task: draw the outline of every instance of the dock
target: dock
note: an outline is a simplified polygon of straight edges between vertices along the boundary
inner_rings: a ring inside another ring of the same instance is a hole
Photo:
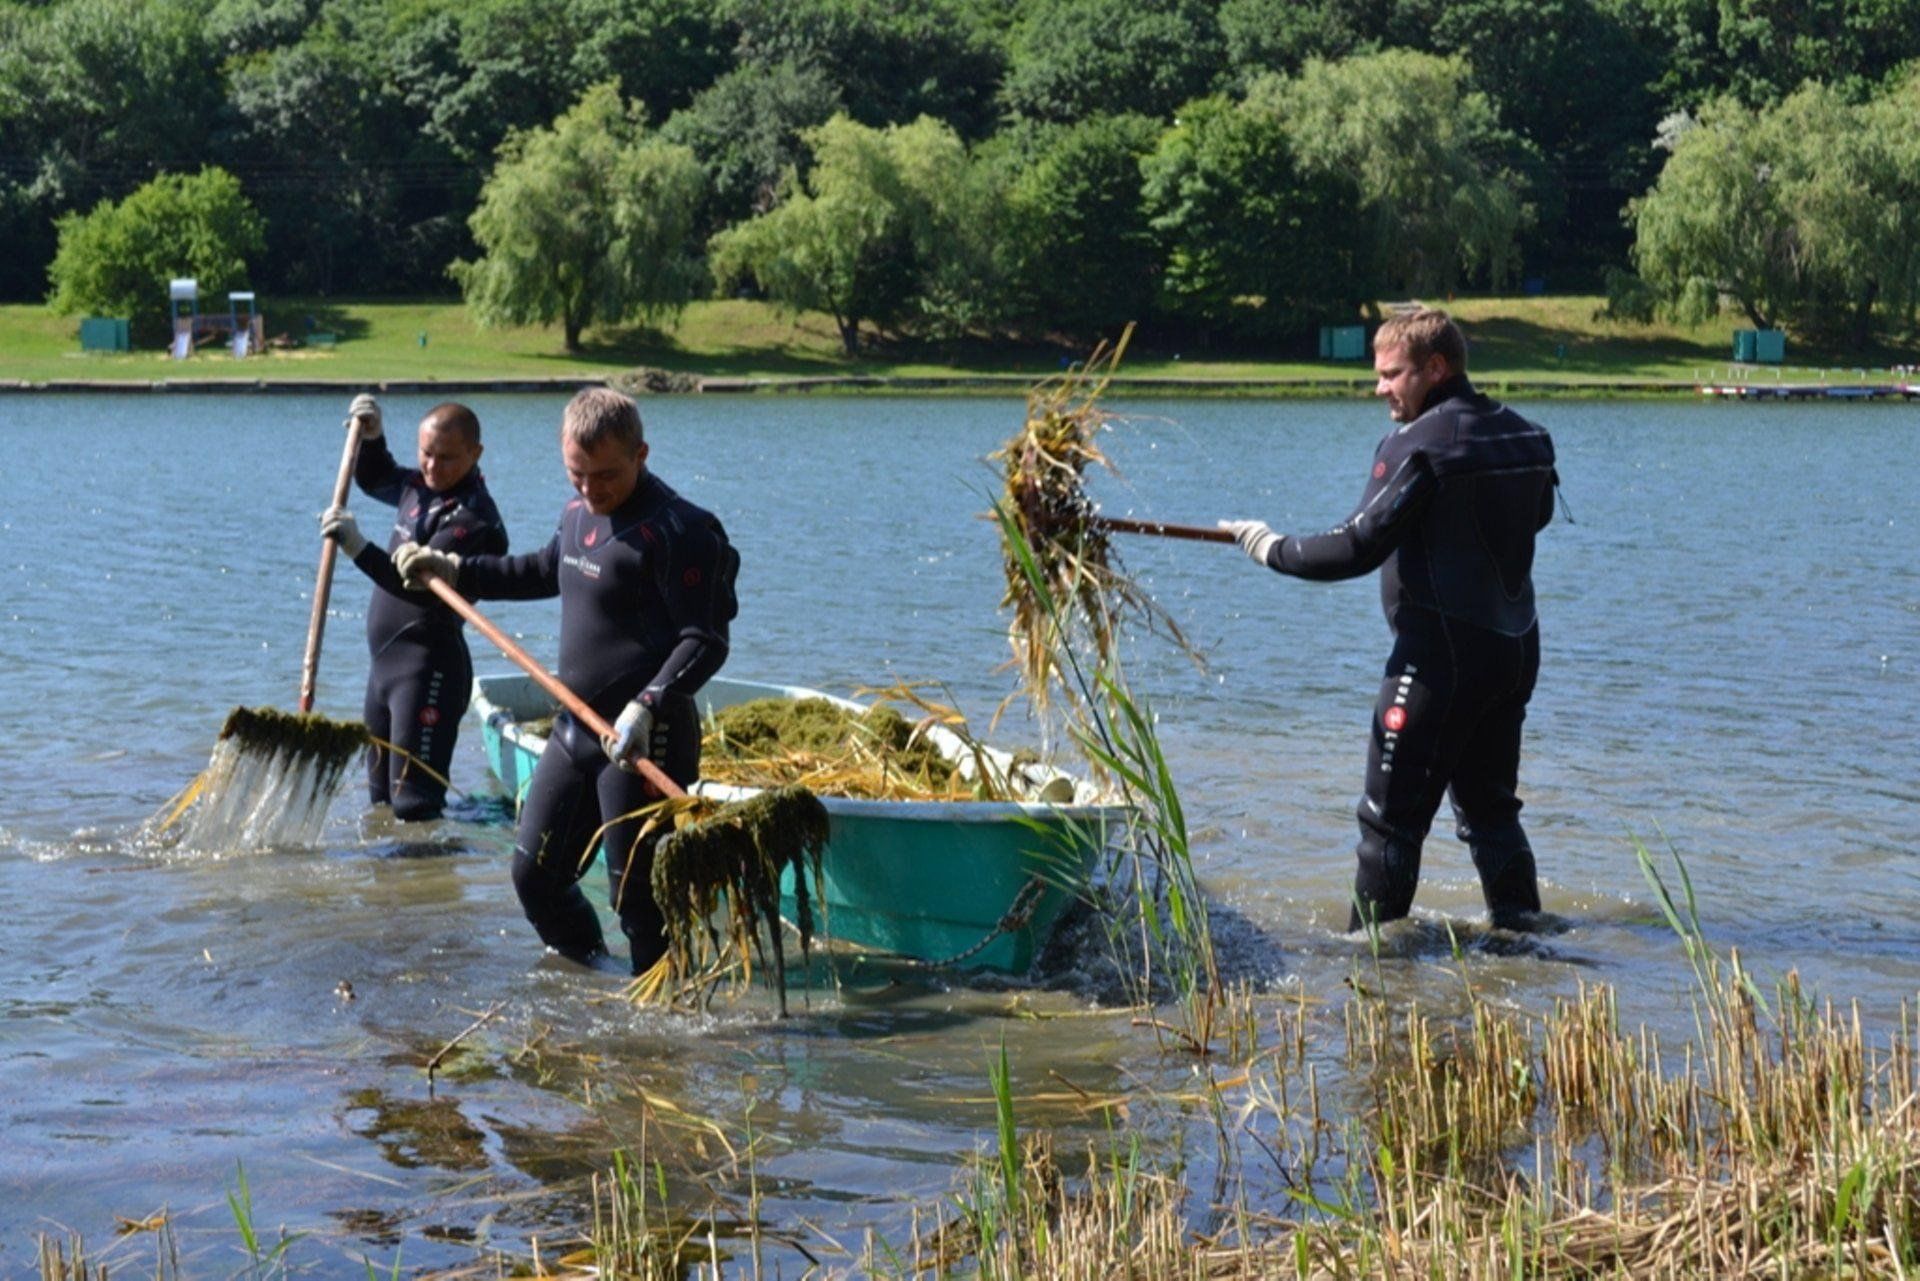
[[[1829,400],[1840,401],[1911,400],[1920,399],[1920,383],[1910,382],[1900,383],[1840,384],[1822,383],[1762,383],[1704,384],[1699,387],[1700,393],[1710,397],[1746,400]]]

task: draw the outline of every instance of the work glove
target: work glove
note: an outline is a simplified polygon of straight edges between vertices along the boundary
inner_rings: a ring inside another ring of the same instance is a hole
[[[380,439],[383,435],[382,411],[374,395],[364,393],[355,397],[349,408],[348,420],[360,419],[360,435],[363,440]]]
[[[427,577],[437,577],[452,585],[457,584],[461,558],[455,554],[408,541],[395,548],[392,556],[394,567],[401,577],[403,585],[411,590],[425,590]]]
[[[632,758],[635,754],[650,755],[654,718],[653,708],[644,693],[628,703],[613,724],[613,733],[602,736],[601,743],[603,750],[612,762],[624,770],[633,771]]]
[[[1282,541],[1282,536],[1274,532],[1265,522],[1249,520],[1222,520],[1217,522],[1218,527],[1232,534],[1240,547],[1250,558],[1264,566],[1269,564],[1268,557],[1273,547]]]
[[[351,511],[341,505],[329,508],[320,514],[320,531],[323,539],[333,539],[350,559],[356,557],[367,546],[367,541],[358,528],[356,520]]]

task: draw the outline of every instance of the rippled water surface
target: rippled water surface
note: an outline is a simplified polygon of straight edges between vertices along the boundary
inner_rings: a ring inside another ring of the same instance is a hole
[[[1072,981],[968,986],[923,978],[825,991],[784,1024],[757,998],[699,1019],[640,1014],[607,999],[614,981],[542,958],[505,875],[511,841],[468,726],[455,781],[476,794],[447,822],[406,831],[339,800],[321,848],[217,859],[144,854],[132,831],[199,771],[228,708],[294,705],[317,546],[313,529],[337,464],[344,397],[123,395],[0,398],[0,788],[0,1117],[0,1273],[30,1267],[34,1234],[70,1228],[106,1243],[118,1217],[170,1211],[197,1271],[229,1273],[237,1262],[226,1196],[244,1167],[259,1224],[309,1232],[298,1257],[325,1274],[360,1258],[447,1267],[580,1224],[586,1177],[619,1148],[665,1154],[675,1197],[697,1214],[741,1197],[693,1118],[762,1136],[756,1168],[766,1219],[824,1258],[869,1227],[904,1238],[910,1210],[952,1188],[957,1159],[990,1142],[985,1065],[1006,1044],[1021,1091],[1175,1087],[1189,1069]],[[1548,905],[1570,928],[1519,954],[1477,932],[1478,890],[1464,853],[1443,829],[1430,841],[1417,921],[1392,937],[1406,985],[1458,983],[1444,923],[1471,941],[1465,965],[1516,1003],[1537,1008],[1584,980],[1617,984],[1629,1017],[1686,1031],[1689,973],[1636,868],[1632,835],[1684,856],[1711,942],[1888,1020],[1920,981],[1919,787],[1920,587],[1911,484],[1901,466],[1920,421],[1910,408],[1567,403],[1531,407],[1556,435],[1570,514],[1545,534],[1538,564],[1545,658],[1521,775]],[[1007,688],[987,453],[1018,424],[1020,405],[1003,400],[675,398],[643,405],[660,474],[723,516],[745,560],[730,674],[832,689],[935,678],[983,724]],[[1182,785],[1232,973],[1338,1000],[1360,946],[1342,935],[1367,714],[1387,640],[1372,581],[1323,587],[1262,573],[1229,548],[1132,540],[1128,563],[1212,656],[1204,675],[1151,648],[1132,662]],[[1346,514],[1385,416],[1364,403],[1139,402],[1109,442],[1124,475],[1097,482],[1106,508],[1185,522],[1260,515],[1282,529],[1316,529]],[[554,438],[562,396],[480,397],[490,482],[519,548],[545,541],[565,494]],[[366,582],[349,569],[337,585],[318,705],[346,717],[360,707]],[[557,612],[550,602],[495,605],[500,622],[551,658]],[[1132,1114],[1156,1141],[1179,1145],[1187,1120],[1173,1107]],[[1023,1123],[1100,1129],[1065,1104],[1033,1103]],[[401,436],[430,400],[396,395],[387,409]],[[425,1062],[489,1012],[430,1084]]]

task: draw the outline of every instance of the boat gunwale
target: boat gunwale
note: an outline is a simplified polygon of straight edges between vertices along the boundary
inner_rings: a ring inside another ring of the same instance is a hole
[[[831,815],[895,821],[934,821],[954,823],[998,823],[1014,821],[1045,823],[1126,823],[1133,810],[1120,803],[882,799],[842,797],[824,794],[818,797]],[[496,732],[537,757],[547,738],[523,729],[511,709],[487,697],[487,685],[513,684],[516,689],[532,684],[531,679],[513,672],[475,676],[471,705],[483,722],[502,716],[504,722],[495,725]],[[867,710],[865,704],[809,687],[724,677],[728,685],[766,691],[766,697],[821,698],[859,713]],[[747,799],[766,789],[701,779],[689,789],[695,794],[725,803]],[[929,736],[949,741],[953,746],[942,751],[965,750],[964,741],[943,726],[930,726]]]

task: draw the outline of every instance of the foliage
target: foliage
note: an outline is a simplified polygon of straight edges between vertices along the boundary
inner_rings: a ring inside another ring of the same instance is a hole
[[[1854,106],[1835,90],[1811,83],[1772,108],[1750,109],[1727,97],[1709,105],[1689,127],[1676,130],[1671,155],[1654,189],[1630,207],[1637,235],[1633,252],[1642,279],[1668,311],[1687,319],[1711,315],[1727,300],[1760,329],[1786,324],[1814,337],[1844,332],[1854,346],[1868,342],[1877,305],[1893,316],[1910,317],[1920,292],[1920,254],[1915,251],[1920,183],[1911,114],[1920,102],[1920,67],[1868,104]]]
[[[192,176],[167,173],[144,185],[120,202],[103,201],[87,215],[69,214],[59,222],[59,247],[49,274],[53,287],[48,304],[59,313],[128,317],[142,339],[163,335],[168,317],[168,281],[178,276],[195,278],[203,295],[217,295],[248,284],[248,259],[263,249],[263,225],[232,174],[210,167]]]
[[[791,310],[819,310],[833,317],[847,355],[858,353],[862,324],[891,327],[912,323],[916,301],[954,236],[948,197],[965,183],[968,161],[963,144],[950,128],[926,116],[910,125],[874,129],[841,115],[803,135],[814,160],[811,168],[774,209],[720,234],[709,245],[713,274],[723,290],[754,282],[773,300]]]
[[[1240,80],[1250,83],[1264,72],[1296,73],[1309,59],[1338,59],[1376,47],[1383,35],[1394,28],[1395,0],[1321,0],[1317,3],[1304,3],[1300,0],[1223,0],[1217,14],[1229,62]]]
[[[1597,265],[1622,260],[1629,240],[1618,213],[1625,200],[1644,190],[1658,168],[1650,144],[1661,111],[1648,86],[1658,73],[1657,51],[1619,15],[1592,0],[1409,0],[1408,9],[1428,35],[1427,51],[1459,57],[1469,67],[1469,84],[1490,103],[1500,126],[1532,145],[1512,159],[1539,214],[1526,249],[1533,270],[1559,265],[1590,276]]]
[[[1007,284],[1006,309],[1017,327],[1031,333],[1091,337],[1125,323],[1145,318],[1155,306],[1159,272],[1158,246],[1143,203],[1141,164],[1157,145],[1161,127],[1144,116],[1096,116],[1070,125],[1041,127],[1020,155],[1007,162],[1013,171],[1001,201],[1004,226],[1000,239],[1004,263],[1000,276]]]
[[[206,142],[217,134],[221,99],[219,79],[208,72],[215,59],[203,33],[205,2],[197,0],[65,0],[57,5],[0,9],[0,209],[17,210],[6,254],[0,256],[0,289],[17,298],[40,291],[42,271],[54,252],[56,218],[124,195],[162,171],[193,171],[206,162]]]
[[[961,0],[723,0],[723,12],[739,29],[738,63],[742,66],[775,66],[785,63],[821,71],[855,121],[877,127],[910,122],[924,115],[945,121],[964,138],[985,136],[994,123],[993,94],[1001,78],[1004,56],[997,40],[983,26],[974,8]]]
[[[663,139],[690,147],[707,172],[710,191],[710,232],[771,209],[784,175],[805,160],[801,132],[825,122],[843,108],[840,95],[823,69],[791,62],[742,64],[722,76],[667,121],[660,132]]]
[[[1308,173],[1299,162],[1286,122],[1270,104],[1211,98],[1189,104],[1144,163],[1144,204],[1161,244],[1163,295],[1168,309],[1204,328],[1268,337],[1301,331],[1319,320],[1350,313],[1368,293],[1369,262],[1357,252],[1352,231],[1358,220],[1358,194],[1350,181],[1335,172]]]
[[[1417,294],[1449,290],[1469,281],[1498,290],[1517,268],[1517,238],[1533,214],[1516,184],[1515,162],[1526,148],[1498,125],[1490,99],[1469,87],[1465,63],[1400,49],[1333,62],[1312,61],[1297,78],[1262,80],[1248,97],[1251,104],[1267,104],[1283,118],[1303,173],[1356,182],[1365,218],[1355,251],[1367,256],[1385,287]]]
[[[1225,48],[1210,0],[1035,0],[1026,6],[1012,37],[1011,60],[1003,93],[1006,106],[1017,115],[1060,123],[1093,115],[1134,112],[1165,119],[1183,102],[1208,91],[1225,66]]]
[[[561,324],[566,351],[577,351],[585,326],[641,318],[653,323],[675,316],[691,298],[702,275],[688,246],[704,184],[699,166],[689,149],[647,137],[636,110],[625,105],[611,83],[594,87],[551,128],[511,135],[472,219],[473,233],[486,255],[477,261],[456,263],[452,271],[476,315],[485,324]]]

